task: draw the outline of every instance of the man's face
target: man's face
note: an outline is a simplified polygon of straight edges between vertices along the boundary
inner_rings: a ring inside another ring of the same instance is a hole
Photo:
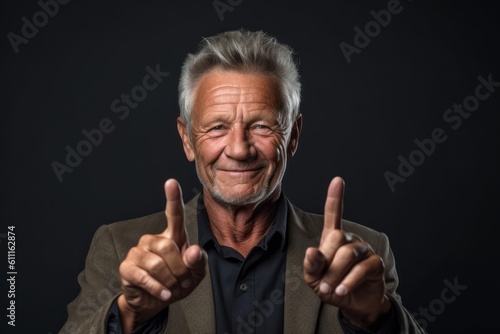
[[[187,159],[195,162],[198,175],[204,187],[215,200],[223,204],[238,205],[255,204],[263,201],[280,190],[280,184],[286,167],[287,155],[292,156],[296,150],[301,123],[300,116],[288,132],[278,123],[278,110],[281,104],[277,81],[270,77],[258,74],[247,74],[231,71],[213,70],[202,77],[196,86],[194,106],[191,117],[191,139],[182,120],[178,119],[178,129],[182,139]]]

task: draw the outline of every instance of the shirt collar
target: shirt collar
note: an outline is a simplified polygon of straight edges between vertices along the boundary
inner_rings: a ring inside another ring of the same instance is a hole
[[[279,234],[281,238],[281,250],[285,250],[286,240],[286,232],[287,220],[288,206],[285,195],[281,193],[277,203],[278,207],[271,226],[266,234],[259,244],[266,250],[269,242],[274,236],[275,234]],[[205,247],[210,242],[217,244],[216,240],[210,228],[208,218],[203,199],[203,193],[201,193],[198,198],[197,207],[198,235],[198,239],[200,247]]]

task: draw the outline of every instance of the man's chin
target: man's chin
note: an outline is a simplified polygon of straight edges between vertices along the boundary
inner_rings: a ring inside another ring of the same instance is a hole
[[[221,205],[229,205],[238,206],[251,205],[260,202],[265,199],[269,192],[265,189],[261,189],[259,192],[249,191],[238,191],[238,187],[234,187],[226,191],[219,189],[213,189],[210,193],[211,197]]]

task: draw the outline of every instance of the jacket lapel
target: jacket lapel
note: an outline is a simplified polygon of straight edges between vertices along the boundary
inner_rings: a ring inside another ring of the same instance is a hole
[[[284,333],[315,333],[321,303],[319,298],[303,279],[303,260],[307,247],[318,247],[320,232],[313,222],[306,215],[302,214],[287,200],[288,204],[287,246],[284,299]],[[179,302],[185,316],[189,320],[187,324],[191,333],[215,333],[216,329],[212,284],[209,269],[207,265],[207,274],[194,291],[186,298]],[[197,212],[196,208],[198,195],[186,205],[186,213],[185,222],[190,244],[198,244]]]
[[[288,200],[287,250],[286,263],[284,314],[284,333],[314,333],[316,326],[321,304],[320,299],[303,279],[303,261],[307,247],[317,247],[319,243],[319,235],[318,231],[313,231],[316,225],[308,221],[310,219],[304,215],[300,215]]]
[[[188,325],[190,333],[208,333],[212,334],[216,332],[214,305],[211,279],[210,275],[210,271],[207,263],[206,270],[206,276],[189,296],[180,301],[180,305],[188,321]],[[195,196],[190,202],[186,204],[186,213],[185,222],[190,245],[198,244],[197,202],[199,196]]]

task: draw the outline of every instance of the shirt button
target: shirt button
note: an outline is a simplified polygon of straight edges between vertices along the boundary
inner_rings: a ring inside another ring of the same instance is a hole
[[[248,285],[245,283],[241,283],[239,287],[241,291],[245,292],[246,291],[248,290]]]

